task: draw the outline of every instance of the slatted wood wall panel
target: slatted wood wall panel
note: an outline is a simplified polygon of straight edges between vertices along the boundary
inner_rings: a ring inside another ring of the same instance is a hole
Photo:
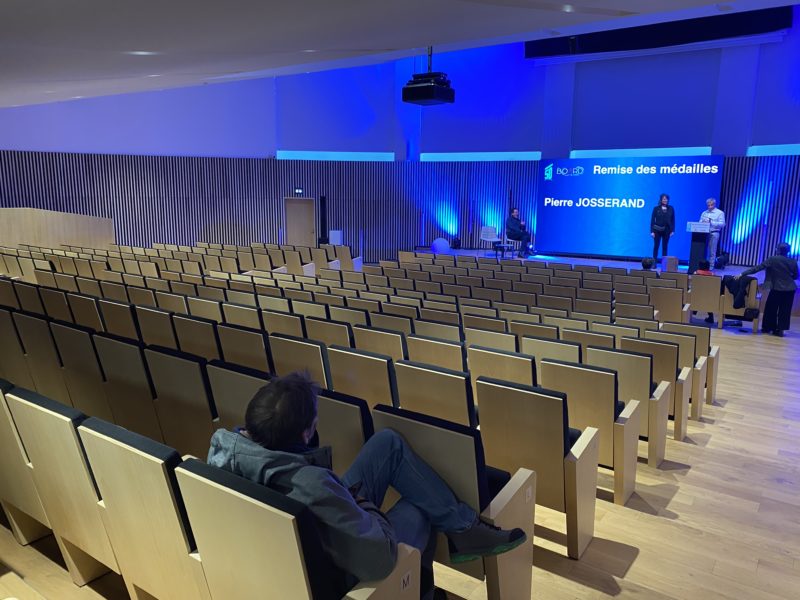
[[[196,240],[243,245],[254,241],[281,242],[284,231],[283,198],[300,186],[307,197],[327,196],[329,229],[343,229],[346,243],[370,262],[395,256],[397,251],[431,243],[435,237],[452,237],[446,230],[456,231],[464,247],[481,247],[479,235],[482,224],[501,227],[510,203],[519,207],[530,228],[536,227],[535,201],[538,161],[466,163],[281,161],[261,159],[132,156],[0,151],[0,205],[9,207],[24,206],[114,218],[119,244],[148,245],[158,241],[192,245]],[[800,157],[734,157],[726,159],[720,203],[729,221],[721,242],[735,264],[754,264],[770,253],[778,241],[795,238],[800,247]]]

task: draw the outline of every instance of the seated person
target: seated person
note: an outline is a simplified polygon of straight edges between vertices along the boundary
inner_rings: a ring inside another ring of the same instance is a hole
[[[694,271],[694,275],[705,276],[713,276],[714,274],[710,268],[710,261],[706,260],[702,260],[698,262],[698,269]],[[709,312],[705,322],[710,324],[714,324],[714,318],[713,313]]]
[[[482,521],[473,509],[460,501],[432,468],[417,456],[400,435],[390,429],[377,432],[364,446],[346,474],[340,480],[331,470],[331,448],[310,446],[316,436],[317,414],[317,387],[302,373],[293,373],[274,380],[258,391],[248,405],[245,416],[245,428],[234,432],[219,428],[212,436],[208,459],[209,463],[271,488],[307,505],[317,518],[325,551],[346,576],[348,589],[360,581],[375,581],[387,577],[395,566],[398,541],[418,548],[422,555],[422,598],[434,598],[432,562],[437,531],[448,536],[451,561],[463,562],[508,551],[527,541],[522,529],[502,530]],[[384,515],[379,509],[390,484],[403,497]]]
[[[527,254],[527,250],[531,240],[531,234],[525,230],[525,223],[520,220],[519,215],[519,209],[515,207],[511,211],[510,215],[506,221],[506,237],[510,240],[519,241],[518,256],[524,258]]]
[[[642,259],[641,264],[643,270],[652,270],[655,264],[655,260],[651,258],[647,257]]]

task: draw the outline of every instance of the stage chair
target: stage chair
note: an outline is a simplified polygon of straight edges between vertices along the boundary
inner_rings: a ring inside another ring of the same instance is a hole
[[[39,291],[44,311],[46,316],[52,319],[68,323],[74,323],[74,319],[68,304],[65,292],[56,289],[40,288]]]
[[[193,529],[211,597],[215,599],[235,598],[239,599],[274,598],[367,599],[396,598],[405,600],[418,599],[420,586],[420,552],[402,544],[398,546],[398,560],[393,572],[381,582],[361,583],[350,591],[335,588],[332,581],[341,581],[342,576],[322,550],[321,542],[316,532],[315,517],[305,505],[271,489],[195,459],[190,459],[175,470]],[[267,537],[256,532],[267,530],[276,533]],[[276,582],[264,588],[264,580]]]
[[[218,416],[213,428],[223,428],[233,431],[236,427],[244,426],[245,412],[250,401],[258,390],[269,383],[273,375],[251,368],[216,360],[207,363],[206,369]],[[202,454],[203,458],[207,455],[207,451]]]
[[[198,317],[186,317],[182,315],[172,315],[172,319],[178,348],[183,352],[204,358],[209,361],[219,359],[221,355],[220,344],[218,334],[218,326],[216,322]]]
[[[463,333],[458,324],[449,324],[421,319],[414,321],[414,331],[416,335],[448,341],[455,342],[463,342]]]
[[[626,327],[619,325],[608,323],[594,322],[590,324],[590,331],[614,336],[615,342],[614,347],[619,349],[620,343],[620,339],[623,337],[639,337],[639,329],[634,327]]]
[[[481,411],[481,434],[485,445],[486,461],[511,473],[520,468],[530,469],[537,474],[537,503],[565,514],[567,521],[567,553],[570,558],[579,559],[594,536],[599,443],[599,431],[589,426],[582,432],[568,427],[568,400],[566,395],[536,387],[509,383],[487,377],[481,377],[476,381]]]
[[[463,329],[465,340],[467,347],[473,346],[473,345],[511,352],[517,352],[517,337],[513,334],[464,327]]]
[[[339,392],[363,399],[369,404],[371,408],[378,404],[397,405],[397,391],[394,365],[391,357],[361,350],[346,348],[332,345],[328,350],[328,357],[333,390]]]
[[[696,275],[691,277],[690,283],[689,298],[690,309],[699,313],[714,313],[719,319],[722,312],[722,278],[717,276],[698,276]]]
[[[639,436],[647,439],[648,443],[647,457],[649,466],[656,468],[664,461],[666,446],[667,426],[669,414],[669,402],[671,395],[670,383],[667,381],[655,382],[653,378],[653,355],[641,354],[591,346],[584,350],[586,364],[616,371],[618,379],[618,397],[624,401],[637,400],[640,406],[640,427]]]
[[[106,381],[106,395],[116,424],[130,430],[159,441],[164,440],[154,403],[155,393],[143,352],[143,344],[119,339],[105,334],[94,334],[94,341],[98,356]]]
[[[758,282],[754,280],[749,285],[744,307],[737,309],[733,308],[734,298],[732,294],[726,289],[722,295],[720,304],[721,308],[718,316],[717,325],[720,330],[724,325],[724,316],[742,319],[747,309],[760,310],[760,301],[758,294]],[[758,331],[761,311],[759,311],[756,317],[752,319],[752,331],[754,334]]]
[[[185,516],[184,504],[175,479],[175,467],[181,463],[181,458],[175,450],[145,437],[95,418],[89,418],[77,428],[102,500],[101,512],[129,594],[133,600],[164,598],[210,600],[202,565],[194,545],[194,537]]]
[[[701,421],[705,392],[705,386],[707,378],[707,356],[698,356],[695,334],[674,333],[660,330],[645,332],[645,338],[660,341],[672,342],[679,345],[679,368],[687,367],[692,369],[691,390],[690,396],[691,400],[691,419]]]
[[[29,465],[31,461],[9,410],[6,395],[15,387],[8,381],[0,378],[0,504],[8,519],[13,536],[19,544],[26,545],[49,534],[51,525],[46,514]]]
[[[399,332],[376,329],[372,327],[354,326],[353,331],[355,347],[360,350],[389,356],[395,361],[404,360],[407,356],[407,350],[404,334]]]
[[[618,301],[615,305],[614,315],[615,319],[620,318],[626,318],[650,320],[658,320],[659,316],[657,312],[652,305],[638,305],[621,303]]]
[[[372,419],[368,404],[364,400],[343,394],[323,389],[318,395],[318,423],[317,428],[320,446],[330,446],[332,450],[333,471],[341,477],[352,464],[366,441],[372,436],[374,431]]]
[[[536,497],[536,474],[528,469],[519,468],[509,480],[509,474],[500,472],[487,466],[483,458],[484,452],[479,430],[414,412],[387,406],[379,406],[372,410],[376,433],[385,429],[391,429],[400,434],[420,457],[428,463],[453,490],[458,498],[469,505],[492,524],[507,528],[519,527],[526,531],[528,541],[512,551],[502,555],[459,565],[451,565],[474,578],[486,582],[486,597],[490,600],[518,600],[531,598],[531,570],[533,547],[533,528]],[[446,540],[440,535],[435,560],[443,564],[450,563]],[[490,479],[490,473],[497,473],[497,477]]]
[[[284,376],[296,371],[307,371],[312,380],[321,388],[331,388],[331,380],[326,347],[323,343],[281,334],[269,334],[269,342],[274,364],[275,373],[279,376]]]
[[[396,361],[395,368],[399,404],[402,408],[472,427],[477,427],[477,419],[473,402],[472,387],[469,373],[461,371],[454,371],[416,362],[404,361]]]
[[[370,323],[373,328],[382,329],[389,331],[398,332],[408,335],[414,333],[414,321],[407,317],[393,315],[381,313],[372,313],[370,316]]]
[[[570,341],[540,337],[528,336],[523,336],[520,341],[520,348],[523,353],[530,356],[535,357],[536,379],[531,385],[535,385],[535,381],[541,381],[541,361],[544,359],[552,359],[565,362],[578,363],[582,362],[582,357],[583,353],[581,344]],[[490,372],[486,376],[498,378]]]
[[[447,341],[419,335],[406,336],[408,356],[410,361],[431,365],[455,371],[467,371],[464,343],[454,341]]]
[[[152,380],[155,393],[154,403],[164,439],[164,441],[184,454],[204,455],[208,448],[208,442],[213,431],[217,414],[206,372],[206,363],[205,359],[174,350],[156,347],[144,349],[144,353]]]
[[[635,485],[640,425],[639,401],[629,400],[627,404],[617,399],[617,375],[615,371],[543,358],[541,362],[541,386],[565,393],[568,399],[570,425],[580,429],[595,427],[599,430],[599,464],[606,466],[614,471],[614,503],[624,505],[634,491]]]
[[[133,306],[129,304],[100,299],[97,303],[105,325],[105,331],[110,334],[134,341],[139,341],[141,337]]]
[[[646,331],[650,330],[655,331],[659,329],[660,324],[657,320],[651,319],[641,319],[622,317],[616,317],[614,321],[615,325],[624,327],[635,328],[639,330],[639,337],[643,337]]]
[[[665,322],[660,326],[663,331],[693,335],[696,337],[696,356],[707,356],[707,378],[705,384],[705,400],[706,404],[713,404],[716,394],[716,390],[718,375],[720,348],[718,345],[711,345],[711,330],[707,327],[691,325],[682,322],[681,323]]]
[[[51,322],[50,327],[54,342],[63,364],[63,375],[73,406],[87,415],[113,421],[113,414],[106,393],[105,378],[99,362],[91,330],[80,326]]]
[[[690,304],[684,304],[684,293],[682,289],[673,287],[654,287],[651,291],[650,295],[651,303],[658,313],[660,322],[675,322],[688,323],[690,319]]]
[[[172,314],[167,311],[149,307],[135,306],[136,315],[139,326],[142,342],[147,345],[153,345],[178,350],[178,344],[172,320]]]
[[[564,328],[560,330],[561,340],[580,344],[584,355],[588,346],[595,346],[614,349],[615,345],[615,340],[614,336],[610,334]]]
[[[79,587],[110,571],[120,572],[98,505],[100,499],[76,429],[87,417],[82,412],[27,390],[16,388],[6,393],[6,400],[15,425],[30,462],[30,469],[40,499],[73,582]]]
[[[63,373],[62,363],[46,319],[23,313],[13,312],[12,317],[18,334],[18,338],[25,353],[25,359],[36,391],[69,406],[73,406]]]
[[[669,399],[669,415],[674,417],[673,440],[682,441],[686,436],[689,412],[689,400],[692,383],[692,368],[679,368],[679,348],[678,344],[647,339],[623,337],[620,341],[620,350],[652,356],[653,374],[654,381],[666,381],[670,382]]]

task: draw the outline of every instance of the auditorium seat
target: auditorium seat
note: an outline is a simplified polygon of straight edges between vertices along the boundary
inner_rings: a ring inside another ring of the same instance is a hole
[[[508,553],[457,565],[449,565],[479,580],[485,580],[487,600],[498,600],[508,598],[529,598],[531,594],[531,572],[536,494],[536,473],[525,468],[517,469],[511,477],[487,466],[484,459],[484,451],[479,430],[414,412],[382,405],[373,409],[373,419],[376,433],[385,429],[391,429],[399,433],[420,457],[428,463],[451,488],[459,499],[469,505],[490,523],[503,528],[520,527],[529,536],[526,542]],[[436,561],[445,564],[450,563],[447,540],[440,533],[435,557]]]
[[[705,276],[693,275],[690,281],[689,299],[688,300],[691,310],[700,313],[713,313],[721,320],[722,293],[721,288],[722,278],[717,276]]]
[[[98,419],[90,418],[77,427],[103,503],[101,508],[115,554],[129,593],[133,600],[148,600],[155,598],[195,599],[206,600],[210,598],[200,560],[197,556],[193,534],[186,517],[184,503],[175,479],[175,469],[181,462],[181,458],[175,450],[148,438]]]
[[[100,362],[106,381],[106,395],[116,424],[130,430],[158,441],[163,440],[161,429],[153,402],[154,392],[151,379],[143,353],[143,345],[114,337],[107,334],[94,334],[94,340]]]
[[[645,332],[644,338],[659,341],[665,341],[679,344],[679,368],[686,367],[692,369],[691,388],[690,396],[691,402],[691,419],[701,421],[705,394],[705,386],[707,378],[707,356],[698,356],[697,349],[696,336],[692,334],[671,332],[659,330]]]
[[[738,308],[734,308],[734,296],[726,288],[721,297],[717,326],[721,329],[724,324],[724,317],[733,317],[741,320],[744,316],[746,310],[759,310],[760,304],[758,294],[758,283],[756,279],[749,283],[744,307]],[[760,318],[760,311],[752,320],[752,330],[754,334],[758,331]]]
[[[685,438],[689,413],[689,400],[692,382],[692,368],[679,368],[679,347],[676,343],[646,339],[624,337],[620,341],[619,350],[650,355],[653,359],[653,377],[655,381],[666,381],[670,382],[669,405],[669,414],[674,417],[673,439],[681,442]]]
[[[395,362],[395,369],[399,406],[405,409],[429,415],[471,427],[477,427],[477,419],[474,406],[472,385],[469,372],[455,371],[421,363],[401,360]]]
[[[478,398],[481,408],[481,435],[484,441],[487,462],[509,472],[525,467],[537,473],[536,503],[566,514],[567,554],[574,559],[579,559],[594,536],[599,443],[599,431],[589,426],[582,432],[570,429],[568,425],[568,400],[567,395],[536,387],[510,383],[488,377],[480,377],[477,381]]]
[[[580,344],[584,355],[589,345],[608,348],[614,348],[615,344],[615,340],[614,335],[603,333],[563,328],[560,330],[561,340]]]
[[[584,320],[574,319],[567,317],[562,317],[550,315],[542,315],[542,324],[558,326],[560,330],[566,328],[576,330],[588,331],[589,327],[589,322]]]
[[[284,376],[296,371],[306,371],[314,382],[321,388],[331,388],[331,379],[326,346],[320,342],[310,340],[282,334],[269,334],[269,340],[274,366],[275,373],[279,376]]]
[[[332,390],[364,399],[371,408],[378,404],[397,405],[397,389],[393,362],[391,357],[370,352],[331,345],[328,349],[328,357],[332,382]]]
[[[330,446],[332,450],[333,471],[341,477],[352,464],[366,441],[372,436],[374,431],[372,419],[368,404],[362,399],[329,390],[323,389],[318,393],[318,419],[317,430],[320,446]]]
[[[206,368],[218,416],[215,428],[224,428],[232,431],[237,427],[244,426],[244,420],[246,409],[250,401],[258,390],[268,383],[272,376],[265,372],[216,360],[207,363]],[[200,456],[206,458],[207,451]]]
[[[467,371],[465,347],[462,342],[453,341],[418,335],[406,336],[406,342],[409,360],[420,363],[436,366],[455,371]]]
[[[31,389],[35,387],[34,380],[30,371],[23,346],[11,311],[0,309],[0,378],[8,380],[19,386]]]
[[[155,295],[158,308],[170,311],[178,315],[188,315],[189,313],[188,306],[186,302],[186,298],[183,296],[165,292],[163,291],[156,291]]]
[[[15,311],[12,315],[25,356],[29,372],[33,380],[35,390],[41,394],[67,405],[72,406],[72,402],[64,377],[61,360],[46,319]]]
[[[537,385],[537,376],[534,356],[526,353],[512,352],[477,346],[472,346],[467,349],[467,358],[473,391],[473,398],[477,398],[476,382],[479,377],[485,376],[523,385]]]
[[[263,321],[265,330],[270,333],[280,333],[297,337],[305,337],[304,321],[302,315],[297,315],[262,309],[261,314]]]
[[[662,323],[667,321],[684,323],[688,323],[690,319],[690,305],[684,303],[684,293],[682,289],[674,287],[653,287],[650,292],[651,303],[659,315],[659,319]]]
[[[525,322],[510,320],[509,327],[510,332],[516,335],[518,339],[518,346],[522,351],[522,341],[524,337],[539,337],[557,340],[559,339],[559,330],[558,326],[537,324],[532,322]]]
[[[0,504],[9,522],[14,537],[19,544],[26,545],[49,534],[50,524],[34,481],[32,470],[29,466],[30,458],[22,442],[8,406],[6,396],[15,386],[8,381],[0,378]]]
[[[76,429],[87,417],[82,412],[28,390],[15,388],[6,394],[6,401],[15,425],[30,462],[31,473],[40,499],[73,582],[81,587],[110,570],[120,572],[98,504],[101,500]]]
[[[614,470],[614,503],[624,505],[635,489],[640,420],[639,401],[629,400],[626,405],[618,400],[617,377],[616,371],[544,358],[541,362],[541,385],[545,388],[565,393],[568,397],[570,426],[579,429],[595,426],[599,432],[599,464]]]
[[[50,327],[54,342],[63,364],[63,375],[73,406],[89,416],[95,416],[113,422],[114,418],[106,393],[105,379],[95,347],[92,330],[73,324],[51,322]]]
[[[116,336],[138,342],[141,338],[139,327],[134,310],[133,305],[103,299],[99,299],[97,302],[105,327],[106,332]]]
[[[520,350],[527,355],[535,357],[537,381],[541,381],[541,361],[544,359],[551,359],[568,362],[577,363],[581,363],[583,354],[581,344],[571,341],[532,336],[526,336],[520,339]],[[487,376],[494,378],[499,378],[489,372]]]
[[[17,281],[13,283],[17,298],[19,299],[19,306],[21,311],[40,316],[45,316],[45,311],[39,293],[39,286],[25,283]]]
[[[308,339],[320,342],[327,346],[334,345],[348,347],[352,347],[353,343],[352,329],[349,323],[341,322],[330,320],[311,318],[305,318],[306,331]]]
[[[352,327],[354,338],[355,348],[366,351],[391,357],[396,362],[407,358],[407,351],[406,342],[404,334],[399,332],[379,329],[372,327],[357,326]]]
[[[622,337],[639,337],[639,329],[635,327],[626,327],[621,325],[608,323],[600,323],[596,322],[590,324],[590,331],[608,334],[615,336],[615,346],[618,350],[620,347],[620,341]]]
[[[229,363],[239,364],[254,369],[265,372],[274,372],[274,363],[267,334],[263,330],[225,324],[217,327],[221,353],[219,358]]]
[[[465,327],[463,329],[465,342],[468,347],[473,346],[478,346],[511,352],[517,352],[517,340],[514,334],[503,333]]]
[[[618,301],[615,304],[615,308],[614,312],[615,318],[622,318],[658,320],[658,314],[652,305],[625,304]]]
[[[586,321],[588,324],[590,330],[593,323],[611,323],[612,318],[610,314],[604,315],[590,313],[586,313],[575,311],[573,311],[569,314],[569,318]]]
[[[635,400],[639,401],[640,419],[640,427],[639,436],[648,439],[648,465],[654,468],[658,467],[664,459],[671,392],[669,381],[656,382],[653,377],[653,355],[635,353],[605,348],[590,346],[584,350],[586,364],[617,371],[618,396],[622,401]]]
[[[709,328],[701,326],[690,325],[683,322],[679,323],[666,322],[662,324],[661,329],[665,331],[695,335],[696,339],[696,356],[707,356],[707,378],[705,384],[706,388],[705,393],[705,400],[706,404],[713,404],[715,399],[719,365],[720,346],[711,344],[711,332]]]
[[[617,316],[614,321],[615,325],[627,327],[636,328],[639,330],[639,336],[643,337],[646,331],[651,330],[659,330],[660,324],[657,320],[651,319],[640,319]]]
[[[155,394],[154,404],[164,441],[182,453],[203,456],[208,447],[208,441],[214,429],[213,422],[217,417],[217,413],[207,376],[205,359],[182,352],[165,348],[154,347],[143,350],[151,378]]]

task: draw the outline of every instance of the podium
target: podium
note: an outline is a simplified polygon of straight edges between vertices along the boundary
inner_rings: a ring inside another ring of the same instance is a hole
[[[710,223],[704,222],[695,222],[689,221],[686,226],[686,230],[691,233],[691,240],[688,272],[692,275],[698,268],[699,262],[706,259],[707,255],[707,246],[709,234],[711,230]]]

